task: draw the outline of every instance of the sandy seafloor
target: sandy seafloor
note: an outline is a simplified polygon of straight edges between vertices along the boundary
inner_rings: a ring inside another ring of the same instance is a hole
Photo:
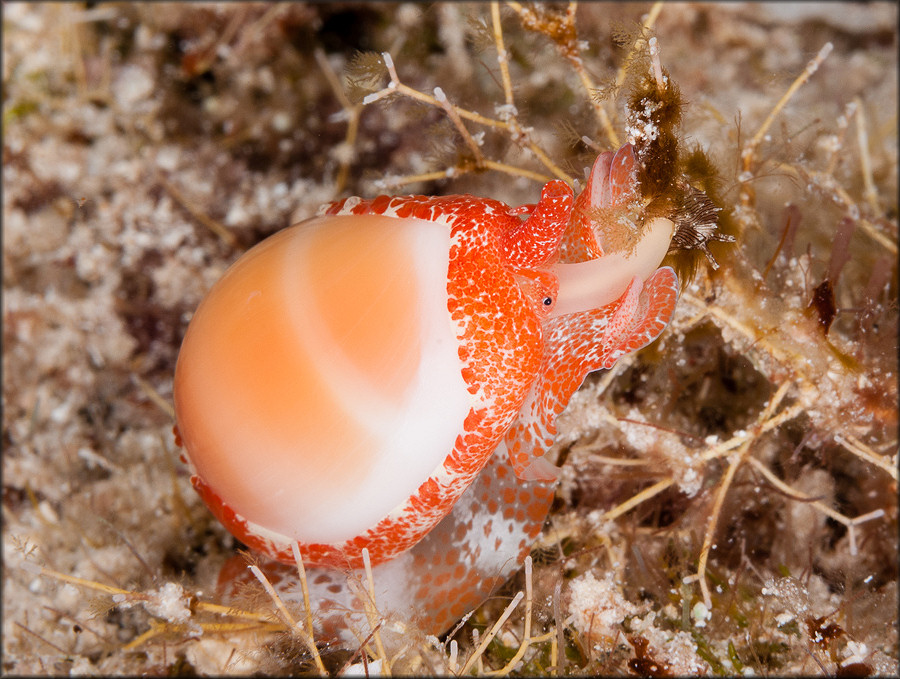
[[[154,621],[185,622],[185,607],[115,606],[111,596],[36,574],[36,564],[60,573],[136,592],[155,592],[171,581],[212,602],[216,574],[236,546],[194,495],[172,439],[172,375],[181,338],[199,300],[242,250],[337,198],[383,192],[378,180],[442,169],[460,146],[438,110],[397,100],[364,107],[355,141],[346,144],[347,118],[315,52],[339,75],[358,50],[390,52],[404,83],[429,93],[438,85],[456,105],[492,116],[503,98],[494,48],[478,24],[491,25],[488,4],[7,3],[3,5],[3,670],[4,675],[291,673],[306,667],[299,646],[272,635],[181,631],[126,649]],[[733,252],[715,245],[723,269],[712,278],[703,265],[690,294],[742,321],[750,336],[710,320],[691,325],[698,308],[683,302],[666,340],[627,366],[600,398],[594,380],[560,421],[560,442],[569,450],[563,482],[535,562],[539,624],[553,626],[552,594],[559,579],[570,647],[567,672],[626,673],[634,651],[624,637],[640,633],[671,673],[828,674],[842,668],[897,673],[897,402],[897,4],[877,3],[666,3],[654,24],[664,64],[684,95],[684,140],[703,145],[720,169],[725,207],[737,207],[742,184],[753,182],[753,203],[733,212],[739,241]],[[510,7],[502,12],[517,109],[530,134],[558,164],[577,175],[590,161],[587,147],[568,147],[563,125],[609,148],[580,82],[546,37],[525,31]],[[693,570],[727,461],[702,459],[704,447],[750,429],[777,387],[794,380],[782,407],[801,404],[791,421],[758,439],[747,453],[794,490],[775,489],[752,464],[741,466],[719,518],[713,614],[704,628],[698,588],[668,586]],[[576,14],[586,67],[596,84],[611,83],[627,51],[613,38],[633,33],[652,6],[646,3],[582,3]],[[537,200],[539,182],[490,171],[391,189],[397,193],[475,193],[519,205]],[[830,264],[838,226],[845,217],[857,224],[835,292],[838,313],[826,339],[806,306]],[[744,175],[739,153],[793,81],[829,41],[833,51],[777,116],[758,150],[762,162]],[[487,129],[482,149],[490,158],[545,173],[537,161],[500,133]],[[601,515],[666,475],[677,480],[669,491],[610,522]],[[661,427],[692,433],[677,443],[653,442],[624,423],[645,416]],[[767,270],[790,214],[800,216],[790,251]],[[427,662],[404,659],[410,672],[443,671],[446,654],[426,649]],[[813,638],[816,617],[843,630],[833,642]],[[873,513],[874,518],[849,530],[819,505],[850,518]],[[624,96],[605,101],[621,136]],[[548,667],[547,642],[525,669],[532,673]],[[738,302],[755,270],[754,294],[759,307]],[[609,463],[615,457],[651,461],[652,470]],[[514,647],[521,620],[497,643]],[[862,443],[869,457],[848,453],[848,438]],[[474,623],[497,619],[496,605],[475,616]],[[591,629],[592,610],[609,627]],[[503,663],[488,656],[482,671]]]

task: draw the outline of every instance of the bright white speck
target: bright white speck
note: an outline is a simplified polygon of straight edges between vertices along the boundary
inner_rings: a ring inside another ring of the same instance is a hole
[[[841,662],[842,666],[846,666],[852,664],[865,662],[868,651],[867,645],[865,643],[853,641],[847,641],[847,645],[843,652],[847,657]]]
[[[142,100],[149,98],[154,90],[154,80],[146,70],[137,66],[127,66],[122,68],[113,86],[113,94],[118,103],[122,106],[127,107],[133,106]]]
[[[513,105],[509,104],[506,104],[495,107],[495,112],[500,119],[505,121],[514,118],[518,115],[517,108]]]
[[[706,627],[706,621],[711,618],[711,612],[703,602],[698,602],[692,607],[691,614],[695,627]]]
[[[281,133],[287,132],[290,128],[292,123],[292,118],[287,112],[281,111],[273,115],[271,122],[273,129]]]
[[[776,624],[780,627],[790,622],[795,618],[794,614],[787,612],[779,614],[775,618]]]
[[[342,676],[350,677],[359,676],[382,676],[381,668],[382,660],[381,659],[374,661],[369,661],[367,666],[360,662],[349,666],[341,675]]]

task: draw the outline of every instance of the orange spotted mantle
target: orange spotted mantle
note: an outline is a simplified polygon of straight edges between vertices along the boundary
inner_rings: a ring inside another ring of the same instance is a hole
[[[537,205],[512,208],[499,201],[471,196],[350,198],[325,207],[316,218],[279,233],[250,251],[227,272],[194,315],[179,357],[174,386],[178,437],[184,444],[195,488],[219,520],[249,547],[284,563],[293,563],[292,542],[310,569],[310,591],[324,628],[336,634],[349,624],[346,611],[356,597],[346,586],[346,573],[362,567],[362,548],[367,548],[374,566],[380,604],[393,612],[427,611],[422,627],[437,634],[478,603],[521,562],[540,530],[552,499],[556,468],[542,457],[555,437],[555,420],[588,372],[610,367],[618,358],[651,342],[667,325],[678,295],[673,269],[658,266],[672,233],[669,220],[657,220],[645,238],[630,252],[603,252],[617,221],[612,218],[634,195],[634,156],[629,146],[614,154],[601,154],[579,199],[561,180],[548,182]],[[267,404],[258,414],[253,398]],[[344,495],[336,491],[345,480],[349,485]],[[374,371],[359,377],[372,360]]]

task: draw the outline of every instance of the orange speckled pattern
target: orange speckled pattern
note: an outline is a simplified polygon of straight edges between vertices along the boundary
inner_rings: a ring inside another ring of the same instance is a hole
[[[672,268],[665,267],[658,270],[642,284],[636,278],[617,301],[599,308],[545,320],[544,326],[544,351],[541,365],[519,417],[507,432],[505,438],[516,474],[524,477],[529,466],[552,446],[556,431],[554,422],[589,372],[609,368],[623,355],[636,351],[654,340],[666,326],[674,310],[678,292],[677,279]],[[605,219],[615,219],[615,211],[624,212],[636,194],[636,161],[632,145],[627,144],[614,152],[601,152],[592,167],[585,188],[575,200],[570,222],[560,242],[557,256],[560,262],[577,262],[603,257],[602,239],[607,229]]]
[[[518,419],[506,434],[506,440],[517,475],[521,473],[551,446],[556,432],[554,422],[589,372],[601,369],[608,369],[622,356],[637,350],[653,341],[667,325],[674,310],[678,292],[677,276],[669,266],[658,269],[641,287],[635,281],[620,299],[601,308],[550,319],[545,323],[545,345],[542,364]],[[634,304],[623,313],[623,301],[633,296]]]
[[[671,318],[677,297],[677,279],[671,267],[658,268],[645,282],[636,276],[618,300],[599,308],[553,317],[548,314],[560,285],[548,268],[555,262],[576,262],[602,257],[603,220],[617,210],[628,210],[634,193],[634,152],[628,144],[618,151],[599,155],[584,191],[577,201],[564,181],[549,181],[538,204],[512,208],[499,201],[469,196],[349,198],[325,207],[320,215],[381,215],[400,219],[411,217],[446,224],[451,230],[446,305],[456,332],[462,376],[474,402],[443,465],[391,514],[357,537],[340,544],[300,544],[320,638],[357,642],[370,634],[357,584],[365,581],[360,550],[367,548],[372,559],[377,610],[388,618],[380,634],[402,638],[390,625],[392,617],[415,618],[421,630],[439,635],[476,607],[520,565],[541,528],[553,499],[554,485],[543,458],[555,435],[555,420],[589,372],[611,367],[617,359],[654,341]],[[290,545],[273,545],[232,512],[197,476],[191,481],[218,518],[247,544],[284,562],[266,564],[265,571],[285,599],[300,603]],[[242,563],[223,570],[219,586],[231,592],[248,575]]]
[[[453,450],[449,451],[441,470],[419,487],[418,491],[379,523],[355,538],[339,544],[300,544],[301,554],[308,565],[359,568],[362,564],[361,550],[367,547],[373,564],[381,563],[412,547],[450,512],[455,502],[477,476],[515,418],[541,365],[544,346],[538,303],[528,298],[516,281],[515,270],[540,264],[554,255],[569,218],[574,197],[571,189],[559,180],[547,184],[541,200],[524,222],[501,201],[467,196],[435,197],[416,196],[394,197],[381,196],[367,202],[353,197],[327,207],[324,215],[371,214],[443,222],[452,228],[446,302],[457,331],[463,378],[477,402],[465,420]],[[252,547],[288,564],[294,560],[288,544],[277,544],[255,533],[252,526],[225,506],[214,510],[220,520]],[[197,478],[192,481],[200,494],[215,502],[215,492]]]
[[[568,223],[573,203],[573,193],[571,188],[560,180],[553,180],[545,185],[542,191],[540,202],[536,205],[527,220],[516,225],[511,225],[501,236],[504,260],[508,266],[519,268],[531,268],[543,264],[556,254],[560,243],[560,225],[564,226]]]
[[[540,532],[554,495],[552,483],[522,481],[517,479],[502,443],[482,472],[459,499],[451,512],[429,534],[429,538],[420,542],[398,558],[372,567],[376,605],[380,614],[389,620],[380,630],[387,644],[395,634],[401,644],[403,636],[393,631],[390,622],[395,615],[402,621],[413,620],[423,632],[438,635],[448,630],[458,619],[475,608],[518,568]],[[366,592],[364,570],[307,569],[310,599],[314,602],[318,639],[328,641],[343,639],[351,643],[370,634],[364,608],[348,580],[360,583]],[[284,599],[302,607],[296,566],[267,560],[259,565]],[[244,585],[254,581],[242,556],[234,556],[219,574],[219,593],[226,601],[234,599]]]

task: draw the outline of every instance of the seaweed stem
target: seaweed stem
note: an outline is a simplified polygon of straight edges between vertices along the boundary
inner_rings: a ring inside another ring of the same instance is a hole
[[[506,104],[513,107],[513,97],[511,80],[508,65],[508,54],[506,50],[500,20],[500,16],[499,3],[495,1],[491,3],[491,10],[494,40],[496,44],[498,64],[500,68],[502,82]]]
[[[316,667],[323,675],[327,673],[316,646],[311,606],[305,568],[299,548],[298,542],[293,542],[291,546],[294,559],[297,566],[306,617],[306,631],[310,640],[310,647]]]
[[[745,460],[752,444],[762,432],[762,426],[771,419],[774,412],[792,385],[790,382],[785,382],[775,393],[758,419],[752,436],[747,439],[740,447],[736,455],[731,459],[716,496],[701,551],[696,574],[684,578],[683,582],[688,583],[699,580],[704,603],[709,610],[713,607],[706,576],[707,565],[722,507],[737,470]]]
[[[473,654],[468,660],[457,676],[466,675],[476,661],[480,659],[484,651],[496,635],[515,609],[525,596],[524,592],[519,591],[494,624],[489,632],[483,638]]]
[[[755,158],[755,151],[761,142],[775,118],[802,85],[806,83],[832,51],[834,45],[828,41],[807,65],[803,72],[799,75],[773,108],[750,142],[744,149],[742,154],[745,171],[749,171]]]
[[[873,178],[864,107],[861,98],[858,96],[853,99],[857,112],[856,120],[857,124],[857,139],[859,148],[861,171],[864,184],[864,192],[866,199],[874,211],[879,211],[879,201]]]
[[[358,134],[360,116],[362,109],[362,104],[353,104],[346,95],[338,77],[327,58],[325,51],[318,47],[313,53],[332,90],[347,115],[348,126],[344,141],[344,145],[347,149],[354,150]],[[335,196],[341,195],[345,188],[351,163],[355,155],[355,153],[339,154],[339,168],[335,183]]]
[[[322,664],[316,649],[314,641],[298,623],[294,621],[283,602],[269,581],[257,565],[251,564],[249,567],[252,573],[262,585],[276,607],[278,616],[286,626],[290,630],[295,633],[304,643],[309,651],[318,661],[317,666]]]

